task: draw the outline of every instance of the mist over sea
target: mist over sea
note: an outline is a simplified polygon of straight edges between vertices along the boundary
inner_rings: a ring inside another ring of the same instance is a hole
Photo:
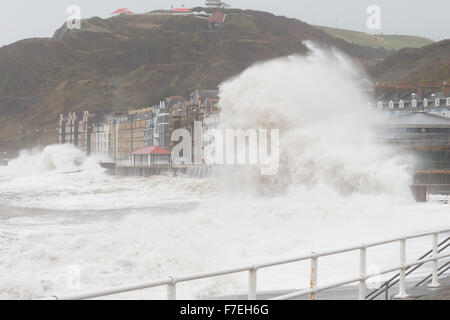
[[[297,255],[419,231],[448,226],[450,222],[449,206],[438,201],[422,204],[415,203],[409,191],[411,180],[408,168],[414,160],[378,143],[372,128],[380,116],[367,103],[367,98],[357,88],[357,80],[363,75],[349,59],[337,52],[325,52],[310,45],[311,52],[307,57],[292,56],[256,65],[221,85],[221,128],[271,128],[280,130],[280,170],[277,175],[263,178],[255,170],[246,167],[218,168],[210,179],[159,176],[143,178],[109,176],[98,164],[100,159],[86,155],[71,145],[52,145],[40,150],[25,150],[6,167],[0,167],[0,299],[30,299],[151,280],[171,274],[182,274],[219,269]],[[247,278],[245,274],[194,282],[179,288],[179,298],[233,294],[247,291]],[[261,271],[259,290],[272,290],[306,287],[308,282],[308,263]],[[325,283],[358,272],[357,255],[347,254],[321,262],[319,281]],[[396,245],[368,252],[369,265],[381,268],[391,265],[398,255]],[[164,288],[123,294],[121,298],[165,298]],[[68,277],[74,268],[79,270],[79,289],[68,286]],[[408,247],[408,258],[417,258],[426,248],[419,245]]]

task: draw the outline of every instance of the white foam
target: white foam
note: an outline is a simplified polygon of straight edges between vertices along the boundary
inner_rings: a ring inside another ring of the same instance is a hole
[[[409,193],[410,176],[407,170],[410,160],[377,143],[371,128],[377,116],[366,104],[366,99],[356,87],[359,71],[349,60],[338,53],[326,53],[312,47],[313,52],[307,57],[289,57],[254,66],[221,86],[222,126],[233,128],[279,128],[281,135],[281,162],[279,175],[264,180],[250,168],[223,168],[214,178],[206,180],[175,177],[119,178],[106,175],[94,159],[69,146],[51,146],[40,152],[24,152],[6,168],[0,169],[0,298],[36,298],[54,294],[74,293],[67,286],[67,268],[76,264],[81,270],[81,291],[154,279],[169,274],[183,274],[246,264],[368,241],[411,232],[450,225],[449,205],[441,202],[415,204]],[[247,284],[246,274],[180,285],[179,297],[196,297],[200,295],[245,292]],[[259,288],[263,290],[306,286],[307,265],[284,267],[284,274],[274,270],[261,273]],[[357,261],[337,258],[321,265],[321,284],[357,270]],[[379,253],[369,253],[370,261],[384,267],[397,261],[396,249],[387,249]],[[164,289],[126,294],[122,297],[145,298],[164,298]],[[409,258],[417,258],[427,245],[408,247]],[[72,170],[81,172],[60,174]]]

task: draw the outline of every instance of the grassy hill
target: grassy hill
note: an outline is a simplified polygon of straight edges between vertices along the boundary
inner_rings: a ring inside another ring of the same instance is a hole
[[[415,49],[410,48],[401,50],[395,54],[390,56],[378,64],[369,68],[369,72],[374,80],[384,82],[395,82],[415,84],[422,83],[439,83],[446,80],[450,82],[450,40],[445,40],[421,48]]]
[[[125,110],[131,108],[149,106],[170,95],[186,95],[197,88],[214,88],[223,81],[258,61],[296,53],[305,53],[307,49],[301,42],[308,39],[324,46],[337,47],[366,66],[372,65],[389,54],[386,50],[360,46],[334,37],[301,21],[257,11],[234,10],[227,10],[226,24],[222,29],[210,31],[207,20],[190,16],[177,16],[154,13],[113,17],[108,19],[94,18],[83,20],[81,30],[68,31],[63,27],[56,31],[54,38],[28,39],[0,48],[0,148],[13,148],[29,146],[42,138],[38,133],[47,128],[46,142],[55,138],[57,117],[60,112],[91,110]]]
[[[361,46],[366,46],[374,48],[383,48],[387,50],[399,50],[405,48],[418,48],[433,44],[432,40],[425,38],[416,36],[396,35],[376,35],[350,30],[319,26],[315,26],[330,35]]]

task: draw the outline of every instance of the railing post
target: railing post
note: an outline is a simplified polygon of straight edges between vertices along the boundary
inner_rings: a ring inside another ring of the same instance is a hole
[[[360,251],[360,275],[361,279],[359,285],[359,300],[365,300],[366,282],[367,271],[366,270],[366,248],[364,244],[362,244]]]
[[[385,284],[385,300],[389,300],[389,282],[386,281]]]
[[[311,254],[315,255],[311,258],[311,265],[310,284],[310,288],[312,289],[316,289],[317,287],[317,282],[318,276],[317,278],[318,264],[318,258],[316,257],[314,252]],[[316,293],[314,292],[310,294],[310,300],[316,300]]]
[[[249,285],[248,300],[256,300],[257,296],[257,268],[255,267],[249,271]]]
[[[437,258],[439,253],[438,250],[438,233],[434,233],[433,236],[432,257],[433,255],[432,266],[432,281],[430,285],[427,287],[432,288],[437,288],[441,286],[438,282],[438,262]]]
[[[167,299],[170,300],[176,300],[176,280],[174,276],[169,276],[170,280],[171,278],[171,283],[167,285]]]
[[[406,266],[405,268],[406,262],[406,239],[404,238],[400,240],[400,262],[401,268],[399,274],[399,293],[393,298],[398,299],[404,299],[408,297],[407,293],[406,292]]]

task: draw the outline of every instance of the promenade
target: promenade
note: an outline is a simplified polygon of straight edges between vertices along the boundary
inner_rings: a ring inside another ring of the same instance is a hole
[[[407,282],[407,292],[409,296],[408,298],[402,300],[450,300],[450,272],[448,275],[441,278],[439,280],[441,287],[437,289],[431,289],[424,285],[415,288],[414,285],[421,280],[421,278],[413,279]],[[358,286],[353,285],[340,288],[332,289],[316,294],[316,300],[356,300],[358,297]],[[258,293],[257,298],[259,300],[264,300],[274,298],[281,295],[289,293],[293,291],[280,291],[276,292],[264,292]],[[221,300],[246,300],[248,295],[244,294],[242,295],[218,297],[212,299]],[[388,300],[393,300],[398,291],[398,286],[393,286],[389,291],[388,296]],[[386,300],[386,296],[384,292],[374,300]],[[309,296],[303,296],[295,300],[309,300]],[[368,294],[372,290],[367,290]],[[211,299],[206,297],[203,299]]]

